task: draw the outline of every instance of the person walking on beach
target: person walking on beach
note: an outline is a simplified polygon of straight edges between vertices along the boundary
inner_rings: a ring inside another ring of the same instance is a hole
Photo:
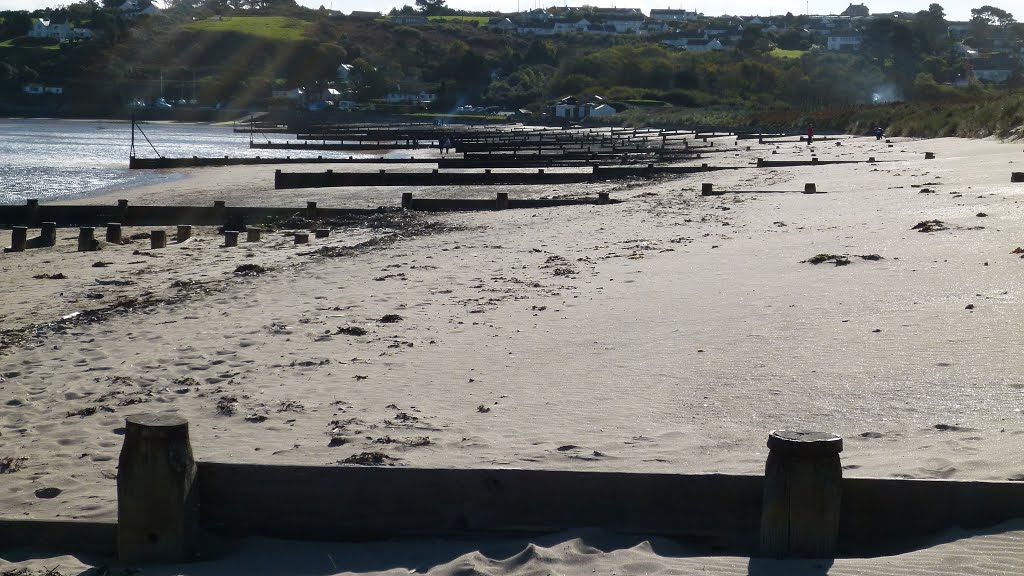
[[[812,143],[814,135],[813,125],[809,124],[807,128],[807,144],[809,147]]]
[[[445,151],[447,153],[449,153],[452,146],[452,141],[449,137],[445,137],[444,141]]]
[[[438,137],[438,141],[439,153],[444,154],[444,147],[445,137]]]
[[[877,141],[882,139],[884,135],[884,131],[882,127],[876,127],[874,130],[874,133]]]

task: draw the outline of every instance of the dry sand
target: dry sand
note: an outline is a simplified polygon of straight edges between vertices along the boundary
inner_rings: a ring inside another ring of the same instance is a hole
[[[1023,185],[1008,182],[1023,160],[1020,143],[957,140],[897,141],[893,149],[866,137],[814,145],[821,159],[879,159],[884,163],[732,171],[646,182],[558,187],[505,187],[515,197],[609,192],[623,204],[479,213],[423,214],[339,228],[330,239],[299,248],[279,233],[258,244],[224,250],[214,229],[199,229],[192,241],[151,252],[145,239],[87,254],[74,253],[74,231],[60,230],[56,248],[1,255],[4,345],[0,357],[0,458],[16,458],[22,469],[1,476],[0,507],[5,517],[114,519],[116,462],[125,415],[141,411],[173,410],[188,418],[197,459],[235,462],[333,464],[364,451],[383,452],[391,464],[433,467],[521,467],[596,470],[762,473],[767,431],[777,428],[827,429],[846,437],[843,465],[847,476],[1024,480],[1023,259],[1012,251],[1024,243]],[[188,177],[161,186],[118,192],[85,203],[206,204],[220,198],[233,205],[395,206],[403,188],[273,190],[273,166],[188,171]],[[433,563],[438,572],[551,573],[691,573],[706,568],[720,574],[755,572],[746,559],[676,557],[645,546],[596,555],[568,535],[524,559],[498,562],[463,550]],[[830,574],[890,573],[897,563],[909,573],[945,573],[955,558],[960,574],[1021,573],[1021,554],[1002,554],[998,570],[974,556],[991,546],[1020,548],[1020,525],[999,535],[979,536],[892,559],[837,561]],[[748,165],[757,156],[773,159],[807,158],[806,145],[742,143],[703,162]],[[809,181],[827,194],[774,193],[700,197],[701,181],[726,190],[798,191]],[[413,190],[419,196],[493,197],[494,189]],[[804,263],[819,253],[848,255],[849,265]],[[266,274],[241,278],[231,272],[244,262],[268,267]],[[323,567],[318,572],[371,571],[393,566]],[[944,230],[919,233],[914,224],[938,219]],[[56,498],[37,498],[37,488],[60,488]],[[782,573],[822,573],[793,565]],[[65,279],[34,279],[34,275],[61,273]]]

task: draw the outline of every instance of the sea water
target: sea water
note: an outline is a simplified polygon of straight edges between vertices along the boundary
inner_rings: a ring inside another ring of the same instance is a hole
[[[128,170],[132,139],[132,124],[125,121],[85,121],[54,119],[0,119],[0,204],[20,204],[30,197],[42,201],[80,197],[162,182],[182,177],[181,171],[163,170]],[[250,134],[235,133],[230,125],[224,126],[162,122],[139,123],[135,130],[135,155],[140,158],[173,157],[243,157],[268,156],[315,157],[324,152],[291,150],[274,151],[249,149]],[[284,141],[295,136],[278,134],[268,135],[256,134],[257,140]]]

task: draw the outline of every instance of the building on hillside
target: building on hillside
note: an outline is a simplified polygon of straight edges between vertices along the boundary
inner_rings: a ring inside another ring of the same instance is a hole
[[[681,9],[677,10],[673,9],[650,9],[650,18],[659,21],[693,21],[702,17],[703,15],[696,12],[691,12]]]
[[[849,52],[858,51],[863,39],[860,34],[851,32],[845,32],[828,36],[826,48],[831,51]]]
[[[341,82],[346,83],[354,79],[355,69],[351,64],[340,64],[337,69],[337,79]]]
[[[395,91],[387,94],[384,98],[385,102],[392,104],[410,104],[427,105],[436,100],[436,94],[423,91],[418,93],[402,92]]]
[[[27,36],[34,38],[46,38],[55,39],[64,42],[74,40],[86,40],[94,38],[93,30],[86,28],[76,28],[65,22],[58,23],[48,19],[34,18],[32,24]]]
[[[295,88],[288,90],[272,90],[272,97],[275,98],[288,100],[294,102],[303,102],[305,99],[305,91],[301,88]]]
[[[1008,81],[1015,71],[1020,67],[1020,63],[1014,59],[1006,55],[999,55],[990,57],[980,58],[968,62],[967,65],[973,78],[978,81],[996,84],[1002,84]]]
[[[381,12],[367,11],[359,11],[353,10],[349,15],[350,18],[363,19],[373,19],[380,18],[383,16]]]
[[[400,25],[406,25],[413,26],[424,25],[428,23],[427,17],[420,15],[411,15],[399,14],[389,18],[392,23]]]
[[[588,31],[592,23],[585,18],[582,18],[574,21],[570,19],[556,19],[553,23],[555,32],[584,32]]]
[[[525,23],[517,28],[517,33],[521,34],[541,36],[554,35],[556,32],[555,27],[555,23],[550,21],[546,22],[538,22]]]
[[[486,28],[494,30],[505,31],[515,31],[517,27],[509,18],[491,18],[486,25]]]
[[[839,16],[852,17],[866,17],[870,16],[870,12],[867,6],[863,4],[855,5],[851,3]]]
[[[161,14],[161,10],[147,0],[127,0],[118,7],[119,12],[126,18],[132,19],[142,16],[153,16]]]
[[[948,36],[954,39],[965,39],[970,33],[970,29],[971,25],[970,22],[958,21],[947,22],[947,32]]]
[[[605,23],[615,28],[617,33],[631,33],[635,34],[639,33],[646,20],[645,16],[637,10],[637,13],[629,13],[605,17]]]

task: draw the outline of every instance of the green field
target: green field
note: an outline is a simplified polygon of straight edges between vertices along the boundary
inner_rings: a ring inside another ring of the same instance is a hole
[[[40,46],[18,46],[13,43],[13,39],[10,39],[0,43],[0,49],[6,49],[37,50],[60,50],[60,44],[52,44]]]
[[[787,50],[776,48],[769,53],[776,58],[782,58],[797,59],[807,52],[806,51],[798,50]]]
[[[234,32],[276,40],[291,41],[303,40],[309,24],[296,18],[277,16],[248,16],[244,17],[229,17],[221,19],[209,19],[189,24],[184,27],[186,30],[199,31],[226,32]]]
[[[483,16],[431,16],[427,18],[430,21],[442,21],[465,22],[477,22],[478,26],[484,27],[491,18]]]

